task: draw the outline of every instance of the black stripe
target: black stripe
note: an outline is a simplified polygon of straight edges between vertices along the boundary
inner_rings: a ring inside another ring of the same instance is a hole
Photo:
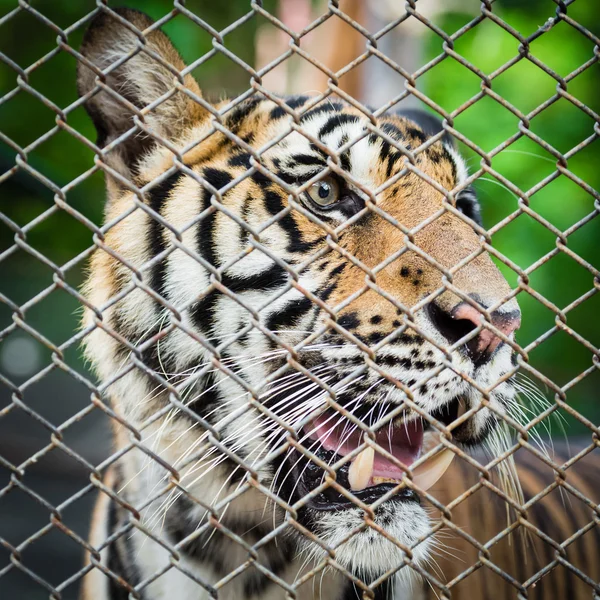
[[[338,102],[324,102],[316,107],[310,110],[303,115],[301,119],[301,124],[321,114],[332,112],[340,111],[344,109],[344,105]]]
[[[328,154],[327,153],[312,142],[310,142],[309,145],[310,150],[314,152],[316,154],[322,156],[325,161],[329,158]]]
[[[592,518],[592,512],[585,514],[587,507],[579,502],[570,506],[563,504],[562,499],[557,496],[559,492],[555,490],[551,496],[547,496],[537,501],[529,510],[530,520],[543,531],[555,540],[563,540],[582,527]],[[539,487],[551,485],[554,473],[544,470],[540,470],[538,459],[526,454],[525,460],[519,464],[519,471],[527,469],[531,473],[529,481],[533,478]],[[585,572],[589,570],[587,555],[583,550],[585,545],[584,538],[580,538],[567,548],[567,559],[571,550],[570,558],[577,557],[576,566]],[[567,568],[568,574],[561,574],[558,569],[559,577],[566,579],[567,586],[572,584],[573,573]],[[524,490],[527,500],[538,492],[535,488],[531,490]],[[594,535],[594,531],[587,532],[587,536]],[[574,476],[583,475],[575,471]],[[594,481],[595,474],[588,481]],[[574,483],[573,476],[570,484]],[[550,554],[553,559],[553,550]],[[576,465],[577,469],[582,465]],[[539,524],[535,522],[539,519]]]
[[[301,175],[295,175],[281,169],[279,169],[274,171],[274,174],[280,179],[290,186],[300,185],[304,182],[306,178],[306,174]],[[313,175],[309,175],[308,179],[309,177]]]
[[[386,171],[386,179],[389,179],[397,162],[403,157],[402,153],[392,147],[387,141],[381,138],[381,145],[380,158],[383,163],[387,160]],[[393,139],[394,139],[401,143],[409,150],[411,149],[411,145],[407,143],[404,136],[398,127],[391,123],[387,122],[381,125],[381,130]]]
[[[151,338],[159,333],[160,324],[155,325],[151,330],[147,332],[140,339],[140,334],[138,330],[133,327],[124,320],[122,310],[122,304],[118,304],[115,308],[115,310],[111,317],[110,324],[113,330],[119,335],[128,340],[131,346],[138,348],[148,342]],[[164,366],[166,371],[171,371],[172,362],[168,357],[163,357],[162,365],[158,358],[158,353],[156,343],[154,343],[141,352],[140,360],[151,370],[158,373],[162,372]],[[130,351],[129,347],[123,344],[119,344],[115,352],[117,358],[123,361],[129,360]]]
[[[321,128],[318,133],[318,137],[322,138],[332,132],[336,129],[346,124],[351,124],[359,122],[359,116],[353,115],[343,113],[341,114],[335,115],[329,118],[326,122]]]
[[[288,98],[283,101],[289,108],[294,109],[301,107],[307,102],[308,98],[307,96],[293,96]],[[285,109],[279,106],[277,106],[271,110],[270,114],[270,118],[274,120],[281,118],[289,114]]]
[[[381,140],[381,146],[380,153],[379,157],[381,162],[385,162],[388,157],[390,154],[391,150],[391,146],[386,140],[382,138],[377,138]]]
[[[323,288],[318,290],[315,295],[319,298],[324,302],[326,302],[337,287],[339,282],[335,278],[343,272],[346,267],[347,263],[341,263],[332,269],[328,275],[329,280],[333,279],[333,281]]]
[[[388,579],[374,589],[374,600],[393,600],[393,594],[392,596],[393,589],[392,585],[389,579]],[[339,598],[339,600],[360,600],[364,597],[362,592],[352,581],[348,581],[345,585],[342,595]]]
[[[118,543],[122,538],[119,538],[112,542],[107,549],[107,568],[116,576],[122,578],[132,586],[136,586],[136,582],[132,581],[131,572],[128,577],[128,570],[125,565],[119,552]],[[114,577],[109,577],[109,596],[110,600],[128,600],[129,596],[127,589],[120,584]],[[112,535],[118,526],[117,504],[111,500],[109,506],[107,520],[107,524],[109,535]]]
[[[386,170],[386,178],[389,179],[392,175],[393,170],[396,164],[403,158],[403,154],[397,150],[389,153],[388,160]]]
[[[326,162],[321,156],[317,156],[309,154],[296,154],[289,159],[288,164],[298,164],[310,166],[315,166],[326,167]]]
[[[297,225],[295,220],[291,214],[287,214],[276,222],[285,230],[289,237],[287,252],[297,252],[304,253],[312,250],[324,240],[324,236],[320,236],[312,242],[305,241]],[[265,208],[273,217],[285,209],[282,197],[274,191],[268,190],[265,194]]]
[[[156,373],[164,374],[164,372],[172,372],[175,368],[173,359],[163,354],[159,359],[159,350],[157,342],[156,341],[141,352],[141,361],[150,369]],[[145,344],[150,339],[159,333],[160,327],[163,326],[159,324],[152,328],[137,345],[138,346]],[[154,387],[157,382],[153,378],[149,383]],[[161,385],[161,392],[163,389]]]
[[[413,127],[409,127],[406,131],[406,134],[410,137],[416,138],[420,143],[421,144],[425,143],[428,138],[422,130]]]
[[[173,190],[183,178],[184,174],[177,171],[147,192],[146,196],[150,208],[159,215],[162,215],[162,210],[167,199]],[[163,227],[156,218],[150,217],[148,241],[151,257],[155,257],[165,250],[166,246],[163,233]],[[156,292],[163,295],[166,276],[166,266],[167,260],[163,259],[153,266],[150,278],[150,287]]]
[[[251,175],[250,179],[260,187],[264,190],[270,189],[273,184],[272,180],[261,172],[258,171]]]
[[[269,291],[283,286],[288,280],[287,271],[280,266],[276,262],[272,266],[264,271],[254,274],[235,275],[223,273],[221,281],[230,291],[238,293],[252,290],[261,291]]]
[[[397,126],[392,123],[388,122],[384,122],[380,127],[381,131],[388,135],[390,137],[400,142],[405,142],[405,137],[402,132]],[[414,131],[419,131],[415,129]]]
[[[215,249],[217,243],[215,225],[215,213],[213,212],[203,218],[199,225],[197,238],[199,253],[205,261],[214,266],[218,267]],[[219,296],[215,290],[211,290],[208,294],[195,305],[191,312],[194,325],[206,333],[213,330],[214,309]],[[216,189],[220,190],[232,181],[231,175],[225,171],[212,168],[205,168],[202,174],[205,180]],[[211,192],[204,189],[201,195],[201,211],[205,210],[210,206]],[[214,345],[219,345],[221,339],[217,338],[212,340]]]
[[[324,302],[326,302],[337,287],[338,281],[334,280],[334,281],[322,289],[317,291],[315,295],[320,298]],[[328,280],[340,274],[346,268],[346,263],[341,263],[328,274]],[[315,310],[314,314],[309,325],[308,325],[307,329],[312,331],[316,324],[320,310]]]
[[[213,324],[214,310],[220,293],[213,289],[209,292],[200,300],[195,304],[191,310],[192,321],[196,327],[206,333],[211,332]],[[220,337],[212,338],[213,345],[218,346],[220,343]]]
[[[267,328],[272,331],[291,327],[297,322],[310,310],[313,305],[310,299],[303,296],[303,297],[290,301],[284,309],[278,312],[275,312],[268,317],[266,324]]]
[[[361,594],[359,589],[355,585],[352,581],[348,581],[345,585],[342,594],[339,598],[339,600],[362,600]]]
[[[392,592],[393,590],[390,579],[385,581],[374,590],[374,600],[393,600]]]
[[[232,180],[231,174],[224,170],[208,167],[203,170],[202,175],[205,180],[209,184],[214,188],[218,190],[222,189],[229,184]],[[210,200],[210,192],[208,198],[206,205],[207,207]]]
[[[352,170],[350,158],[350,150],[346,150],[346,151],[342,153],[339,157],[341,166],[344,171],[349,172]]]
[[[216,386],[217,381],[215,373],[209,371],[196,386],[193,393],[197,398],[187,404],[188,408],[203,419],[214,425],[220,418],[213,410],[221,404],[222,400],[218,386]],[[184,417],[186,413],[179,413]]]
[[[203,377],[201,381],[195,387],[193,394],[195,394],[195,400],[186,403],[188,409],[198,415],[198,417],[211,424],[214,425],[222,418],[223,412],[216,409],[223,405],[223,398],[215,372],[208,372]],[[223,461],[220,468],[227,466],[230,474],[232,484],[241,482],[247,473],[244,469],[236,469],[237,463],[227,456],[223,456]],[[189,418],[187,414],[183,412],[178,412],[178,417]],[[226,446],[231,447],[236,443],[234,439]],[[223,358],[226,359],[230,357],[224,353]],[[238,375],[244,375],[238,371]],[[175,513],[179,515],[175,507]]]
[[[250,219],[252,212],[253,204],[255,200],[250,194],[247,194],[243,202],[241,209],[241,217],[244,222],[249,226],[251,226]],[[242,248],[246,246],[250,241],[251,234],[245,227],[240,227],[240,244]]]
[[[239,137],[248,145],[252,145],[254,141],[255,137],[255,136],[254,132],[250,132],[241,136]]]
[[[210,528],[182,547],[181,552],[211,567],[218,576],[223,577],[236,567],[230,564],[232,549],[238,545],[220,531]],[[165,525],[168,536],[177,544],[197,531],[198,522],[191,517],[195,505],[187,498],[182,496],[177,501],[175,506],[167,512]],[[276,575],[281,575],[294,559],[295,551],[293,542],[279,535],[277,541],[273,540],[262,546],[261,550],[266,555],[260,557],[260,563]],[[254,513],[236,514],[223,517],[223,526],[241,537],[250,545],[256,544],[270,533],[270,528],[262,523],[257,524]],[[257,570],[247,570],[236,580],[243,582],[244,593],[243,598],[259,598],[273,582]]]
[[[225,125],[232,133],[237,134],[243,125],[248,116],[252,113],[263,100],[264,99],[257,96],[246,100],[229,112],[225,122]]]
[[[162,214],[165,204],[172,192],[185,176],[182,172],[177,171],[147,192],[146,196],[149,207],[160,216]],[[154,258],[165,250],[167,246],[164,228],[157,219],[151,217],[148,229],[148,244],[150,257]],[[168,256],[154,264],[151,270],[149,285],[156,293],[166,298],[166,284],[168,261]],[[148,367],[157,372],[162,371],[156,345],[152,345],[143,352],[141,358]],[[139,339],[139,331],[127,331],[123,321],[117,311],[114,318],[117,331],[125,337]],[[158,333],[158,324],[137,344],[139,346]],[[160,316],[163,307],[155,301],[155,319]],[[171,365],[163,363],[165,370],[171,370]]]
[[[381,138],[376,138],[381,140],[381,146],[379,156],[380,161],[385,164],[387,160],[386,179],[390,178],[393,167],[397,159],[392,160],[392,147],[385,139]]]
[[[318,291],[316,295],[325,301],[338,285],[335,281],[334,283],[327,287],[323,289],[320,293]],[[315,310],[310,322],[307,326],[306,329],[310,331],[313,331],[319,317],[320,310]],[[322,297],[325,296],[325,298]]]

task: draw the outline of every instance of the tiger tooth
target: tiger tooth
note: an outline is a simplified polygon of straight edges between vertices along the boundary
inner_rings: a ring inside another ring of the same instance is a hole
[[[439,480],[449,467],[455,455],[450,449],[446,448],[417,467],[412,470],[413,474],[412,481],[414,485],[418,487],[421,491],[425,491],[429,489]]]
[[[359,491],[367,487],[372,476],[374,461],[374,449],[369,446],[360,452],[352,462],[348,474],[348,478],[351,490]]]

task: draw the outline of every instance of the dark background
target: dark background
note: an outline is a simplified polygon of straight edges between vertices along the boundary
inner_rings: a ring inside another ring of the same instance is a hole
[[[64,599],[76,598],[78,582],[64,585],[81,567],[81,546],[58,528],[49,526],[50,509],[58,507],[56,517],[85,539],[93,494],[85,493],[90,471],[68,448],[96,466],[109,454],[108,418],[90,403],[90,385],[75,374],[94,380],[81,359],[77,341],[67,343],[77,329],[81,303],[67,289],[50,289],[58,269],[68,288],[79,288],[92,235],[90,228],[54,204],[52,184],[65,191],[68,205],[96,225],[102,221],[104,184],[101,172],[86,174],[93,166],[93,153],[68,130],[53,131],[56,115],[51,105],[64,109],[76,101],[75,58],[63,50],[49,57],[30,73],[26,83],[47,99],[46,104],[24,86],[15,94],[17,71],[9,64],[0,62],[0,131],[13,142],[0,139],[0,175],[14,169],[17,145],[38,177],[22,167],[0,181],[0,211],[19,227],[26,227],[25,245],[14,250],[15,232],[0,220],[0,469],[0,569],[0,600],[48,598],[48,590],[22,569],[30,569],[53,586],[65,585]],[[600,374],[593,368],[592,351],[567,333],[559,332],[533,347],[555,323],[555,313],[531,293],[523,292],[517,296],[524,316],[518,340],[523,347],[531,346],[530,364],[562,387],[587,370],[593,371],[568,389],[567,400],[572,407],[595,424],[600,421]],[[532,216],[522,214],[492,236],[494,246],[523,270],[541,262],[529,275],[529,286],[560,310],[595,289],[592,273],[563,251],[545,262],[541,259],[556,247],[556,235]],[[529,207],[558,231],[565,231],[581,220],[589,220],[568,237],[568,249],[599,269],[600,206],[590,193],[563,174],[531,195]],[[24,69],[56,49],[57,31],[30,12],[23,10],[0,22],[0,52]],[[532,117],[530,129],[563,155],[594,134],[594,117],[563,97]],[[594,43],[564,21],[530,45],[531,54],[559,77],[566,77],[594,57]],[[557,81],[532,61],[525,58],[494,79],[492,89],[525,115],[555,95]],[[454,51],[488,75],[519,54],[519,41],[489,18],[456,40]],[[534,141],[523,137],[493,159],[492,168],[525,193],[556,171],[556,157]],[[456,116],[455,127],[486,152],[493,149],[518,131],[518,116],[488,96]],[[481,77],[449,56],[418,80],[420,89],[445,110],[452,111],[481,91]],[[215,99],[247,90],[248,73],[221,55],[194,72],[206,96]],[[554,14],[556,5],[549,0],[498,0],[493,12],[526,37]],[[476,182],[486,226],[490,228],[518,209],[518,197],[488,173]],[[164,27],[189,63],[211,49],[211,36],[181,14]],[[591,295],[567,313],[567,325],[597,348],[600,344],[600,294]],[[219,31],[249,11],[248,1],[208,2],[188,1],[186,6]],[[62,29],[69,27],[96,8],[93,0],[31,2],[31,6]],[[593,189],[600,188],[599,143],[597,137],[568,159],[569,171]],[[253,66],[258,32],[270,27],[263,17],[254,17],[226,37],[226,47]],[[595,113],[600,112],[599,68],[597,61],[568,82],[568,92]],[[479,2],[441,3],[434,17],[435,24],[451,35],[478,14]],[[421,65],[441,54],[443,39],[414,19],[412,32]],[[598,9],[596,0],[577,0],[567,14],[598,35]],[[96,134],[82,107],[68,113],[67,125],[92,141]],[[121,2],[160,18],[173,7],[167,0]],[[590,436],[584,423],[562,410],[567,435]],[[78,49],[85,26],[84,22],[68,34],[68,45]],[[61,367],[53,367],[50,345],[65,345]],[[0,15],[8,15],[17,5],[16,1],[0,0]],[[480,159],[470,148],[462,147],[475,171]],[[13,325],[14,306],[25,307],[23,322]],[[518,285],[515,271],[500,265],[512,286]],[[11,546],[22,561],[9,568]],[[274,0],[264,6],[275,13],[280,5]],[[404,79],[390,70],[401,91]],[[546,422],[559,437],[555,419]],[[537,382],[551,402],[554,396]],[[14,467],[20,474],[9,483]]]

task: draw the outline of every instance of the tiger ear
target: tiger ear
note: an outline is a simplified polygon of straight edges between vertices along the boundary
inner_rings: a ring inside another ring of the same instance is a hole
[[[399,117],[404,117],[412,121],[421,128],[424,133],[429,137],[435,135],[444,130],[443,128],[442,121],[436,116],[431,113],[421,109],[405,109],[396,113]],[[442,140],[450,146],[455,148],[456,144],[454,138],[446,131],[442,137]]]
[[[201,92],[195,79],[189,74],[182,78],[186,93],[175,88],[175,83],[182,79],[179,74],[185,67],[184,62],[166,35],[158,29],[140,35],[154,23],[146,14],[132,9],[118,8],[112,10],[118,17],[110,12],[101,12],[93,19],[84,36],[80,52],[98,71],[82,62],[78,63],[77,83],[79,96],[87,96],[85,106],[97,130],[97,145],[103,148],[133,128],[136,111],[142,111],[144,123],[151,135],[138,127],[105,156],[106,163],[128,178],[135,170],[135,163],[156,141],[153,136],[174,140],[189,126],[207,117],[209,112],[191,97],[201,98]],[[146,108],[162,96],[162,101],[150,109]],[[102,89],[102,81],[109,90]]]

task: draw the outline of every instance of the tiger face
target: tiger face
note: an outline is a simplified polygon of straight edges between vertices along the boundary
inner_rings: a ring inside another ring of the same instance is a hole
[[[478,208],[463,160],[437,121],[421,111],[370,116],[342,100],[316,102],[313,97],[269,98],[257,92],[240,101],[208,104],[171,43],[143,13],[122,9],[95,17],[84,39],[78,77],[79,92],[98,130],[98,164],[107,172],[107,217],[86,285],[85,352],[96,368],[117,414],[134,428],[115,427],[116,447],[130,450],[116,463],[120,482],[114,489],[141,513],[145,527],[179,549],[187,565],[212,585],[246,561],[249,552],[208,523],[209,506],[225,527],[254,546],[261,561],[285,581],[293,582],[333,548],[337,564],[369,582],[388,570],[399,570],[408,552],[417,563],[428,555],[430,523],[420,500],[449,462],[441,437],[466,446],[482,443],[512,400],[513,335],[521,320],[516,299],[485,249]],[[169,557],[163,547],[136,529],[131,541],[140,578],[150,577]],[[230,583],[230,598],[279,597],[268,577],[253,571]],[[189,598],[202,597],[202,588],[182,575]],[[167,586],[159,579],[150,586],[151,598],[163,598]],[[342,598],[342,582],[327,597],[305,590],[302,597]],[[329,576],[346,581],[334,568]],[[146,34],[141,44],[134,28]]]

